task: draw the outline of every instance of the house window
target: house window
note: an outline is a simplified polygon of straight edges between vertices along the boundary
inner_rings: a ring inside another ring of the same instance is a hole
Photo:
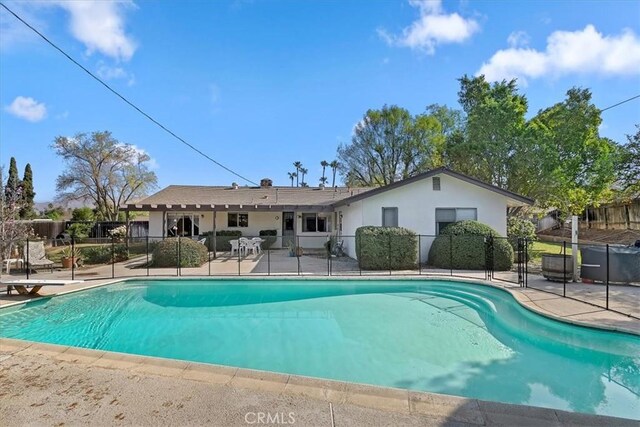
[[[199,221],[200,217],[199,214],[167,213],[167,222],[166,226],[167,236],[172,237],[180,236],[184,237],[199,236]]]
[[[435,218],[436,216],[436,234],[440,234],[445,227],[455,222],[466,220],[477,220],[477,208],[436,208]]]
[[[432,179],[433,187],[433,191],[440,191],[441,189],[441,182],[440,177],[433,177]]]
[[[302,213],[302,232],[331,232],[331,222],[329,214],[317,213]]]
[[[228,216],[228,227],[248,227],[249,223],[248,218],[248,213],[229,213]]]
[[[398,207],[382,207],[382,226],[387,227],[398,227]]]

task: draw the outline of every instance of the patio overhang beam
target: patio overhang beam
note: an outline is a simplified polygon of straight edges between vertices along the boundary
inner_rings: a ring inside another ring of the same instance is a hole
[[[226,211],[233,212],[281,212],[285,211],[310,212],[333,212],[333,207],[324,205],[279,205],[233,204],[188,204],[174,203],[170,204],[166,204],[140,204],[124,205],[120,207],[124,212],[141,211],[155,212],[157,211],[186,212],[191,212],[195,211],[202,212],[208,212],[215,211],[222,212]]]

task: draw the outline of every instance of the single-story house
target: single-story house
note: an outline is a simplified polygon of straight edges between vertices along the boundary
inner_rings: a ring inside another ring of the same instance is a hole
[[[445,168],[438,168],[386,186],[377,188],[319,187],[272,187],[269,180],[262,180],[268,184],[259,187],[223,186],[194,186],[172,185],[142,200],[123,206],[124,211],[149,211],[149,234],[150,238],[173,236],[195,237],[208,231],[229,230],[240,230],[245,237],[258,237],[261,230],[277,230],[278,240],[274,247],[282,247],[292,240],[304,248],[322,248],[329,236],[334,235],[345,241],[345,249],[350,256],[355,257],[355,233],[357,228],[365,225],[405,227],[421,235],[435,236],[449,223],[469,219],[477,220],[490,226],[501,234],[506,236],[507,208],[533,204],[533,200]],[[426,256],[432,239],[423,239],[422,252]]]

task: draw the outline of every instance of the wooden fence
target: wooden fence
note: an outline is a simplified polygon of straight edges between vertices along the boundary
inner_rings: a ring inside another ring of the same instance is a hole
[[[637,199],[629,204],[621,205],[615,205],[603,206],[596,208],[588,208],[580,223],[580,228],[591,229],[614,230],[626,230],[624,229],[640,230],[640,200]]]

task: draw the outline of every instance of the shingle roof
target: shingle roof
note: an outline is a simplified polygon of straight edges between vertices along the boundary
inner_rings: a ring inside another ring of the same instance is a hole
[[[131,209],[136,205],[223,205],[268,206],[327,206],[340,200],[349,197],[368,191],[371,188],[350,188],[340,187],[323,189],[316,187],[240,187],[236,188],[224,186],[205,186],[171,185],[148,197],[128,204]]]
[[[384,192],[424,179],[440,174],[444,174],[461,180],[507,197],[521,204],[533,205],[535,200],[484,182],[475,178],[459,173],[445,167],[442,167],[420,173],[406,179],[381,187],[375,188],[363,194],[355,194],[346,198],[334,202],[335,207],[360,200]]]

